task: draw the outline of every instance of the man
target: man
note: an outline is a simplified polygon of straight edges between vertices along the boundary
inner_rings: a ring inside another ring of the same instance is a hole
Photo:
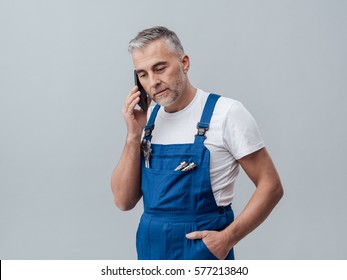
[[[144,209],[137,233],[136,244],[139,259],[234,259],[233,246],[263,222],[284,194],[278,174],[262,140],[255,121],[240,102],[213,94],[209,94],[191,85],[187,75],[190,65],[190,61],[175,33],[163,27],[155,27],[141,31],[130,43],[129,48],[135,69],[142,85],[151,99],[157,103],[153,110],[145,111],[135,108],[140,99],[140,93],[137,86],[133,87],[126,99],[122,112],[127,128],[126,143],[120,160],[112,175],[111,184],[116,206],[124,211],[132,209],[143,195]],[[235,180],[239,170],[240,165],[255,185],[256,189],[245,208],[235,220],[231,206]]]

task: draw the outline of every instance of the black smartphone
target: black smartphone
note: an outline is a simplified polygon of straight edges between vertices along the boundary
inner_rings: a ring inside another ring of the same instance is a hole
[[[140,100],[138,104],[144,111],[148,111],[147,94],[145,90],[141,84],[138,77],[136,70],[134,70],[134,75],[135,85],[137,85],[140,92],[141,92],[140,96]]]

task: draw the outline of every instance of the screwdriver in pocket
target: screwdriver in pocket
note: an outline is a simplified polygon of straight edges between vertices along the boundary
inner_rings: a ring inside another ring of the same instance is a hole
[[[193,162],[191,163],[187,166],[180,171],[186,171],[194,169],[196,166],[197,165]]]
[[[188,166],[188,163],[185,161],[181,162],[174,170],[175,171],[179,171]]]

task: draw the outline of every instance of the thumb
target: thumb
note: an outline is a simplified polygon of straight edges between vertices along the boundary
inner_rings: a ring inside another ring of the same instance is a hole
[[[186,238],[191,239],[203,239],[204,237],[203,232],[201,231],[196,231],[194,232],[193,232],[186,234]]]

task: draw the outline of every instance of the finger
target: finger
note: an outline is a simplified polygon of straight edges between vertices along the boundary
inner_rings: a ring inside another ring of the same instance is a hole
[[[138,91],[139,91],[139,89],[137,85],[135,85],[130,91],[128,96],[132,95],[133,94]]]
[[[194,232],[193,232],[186,234],[186,238],[191,239],[203,239],[204,237],[204,235],[202,231],[196,231]]]
[[[129,93],[125,100],[125,104],[130,104],[135,97],[140,95],[140,93],[137,86],[134,86],[129,92]]]
[[[140,92],[138,91],[134,92],[130,92],[130,93],[125,101],[124,108],[124,112],[127,113],[132,113],[136,105],[139,101]]]

